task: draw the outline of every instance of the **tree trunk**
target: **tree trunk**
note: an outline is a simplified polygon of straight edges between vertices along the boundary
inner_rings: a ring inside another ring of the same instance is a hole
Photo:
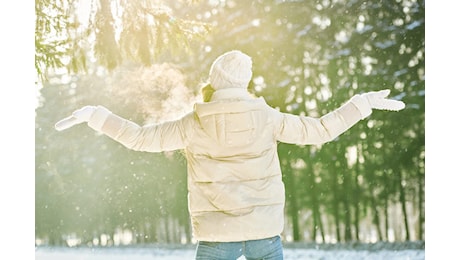
[[[404,240],[407,241],[411,240],[410,239],[410,231],[408,223],[408,216],[406,207],[405,196],[405,191],[402,182],[402,176],[400,171],[396,171],[396,174],[398,182],[400,192],[400,196],[399,197],[402,209],[404,225],[405,227],[405,236]]]
[[[345,224],[344,242],[348,242],[352,240],[352,236],[351,229],[352,229],[351,222],[351,213],[350,198],[351,190],[349,178],[350,178],[348,172],[347,172],[343,174],[343,176],[344,196],[343,196]]]
[[[385,233],[385,238],[384,238],[387,242],[389,239],[389,230],[390,232],[389,223],[389,216],[388,207],[389,201],[387,197],[386,196],[384,203],[384,212],[385,230],[384,235]]]
[[[316,242],[316,230],[319,228],[322,241],[322,243],[325,243],[325,235],[324,228],[323,224],[321,220],[321,215],[319,209],[319,207],[316,208],[318,209],[314,211],[314,232],[314,238]]]
[[[340,219],[339,208],[340,204],[338,187],[338,183],[336,171],[337,170],[333,169],[334,173],[333,174],[334,178],[332,182],[333,188],[332,186],[333,198],[333,211],[335,226],[337,242],[341,242],[340,223]]]
[[[359,225],[360,219],[360,205],[361,191],[359,183],[359,175],[360,171],[359,163],[357,163],[356,166],[355,185],[353,197],[354,211],[354,221],[355,237],[356,241],[360,241],[359,233],[360,231]]]
[[[324,228],[321,220],[321,216],[319,208],[318,198],[317,194],[317,190],[313,165],[312,163],[307,163],[307,169],[308,183],[310,184],[311,190],[312,211],[313,213],[313,229],[312,236],[314,241],[316,242],[317,232],[318,228],[319,228],[323,244],[324,242],[325,244],[325,239]]]
[[[166,243],[170,243],[171,241],[170,231],[169,222],[169,217],[167,216],[166,215],[163,219],[164,228]]]
[[[148,238],[146,240],[152,243],[158,242],[159,240],[157,230],[157,225],[149,223],[147,223],[146,226],[146,234]],[[156,220],[158,224],[158,222],[160,220]]]
[[[185,213],[181,215],[180,220],[180,227],[181,225],[184,229],[185,237],[186,240],[185,243],[190,243],[192,238],[191,231],[190,219],[188,214],[186,213],[188,212],[183,212]]]
[[[424,235],[423,237],[424,231],[424,225],[425,221],[424,210],[424,179],[422,173],[418,174],[419,181],[418,182],[418,193],[419,201],[418,199],[419,217],[419,225],[418,230],[419,228],[418,235],[418,240],[424,240]]]
[[[286,175],[286,183],[290,186],[288,194],[289,203],[288,214],[290,215],[293,228],[292,233],[293,231],[293,241],[300,241],[300,237],[299,218],[298,216],[299,212],[297,197],[296,187],[294,179],[294,175],[292,171],[288,170],[289,171],[285,171]]]
[[[383,237],[380,226],[380,219],[378,209],[376,204],[375,199],[372,193],[372,187],[370,197],[372,210],[373,212],[373,222],[375,225],[377,230],[378,236],[378,238],[381,242],[383,239]]]

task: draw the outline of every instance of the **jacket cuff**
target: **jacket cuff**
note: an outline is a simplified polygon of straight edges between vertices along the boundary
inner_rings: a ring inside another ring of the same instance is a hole
[[[88,126],[92,128],[97,131],[101,132],[102,130],[102,128],[106,120],[111,113],[109,110],[102,106],[97,106],[96,110],[92,115],[89,121],[88,122]]]
[[[360,112],[361,116],[361,119],[363,119],[367,117],[372,113],[372,109],[369,103],[366,98],[365,98],[360,95],[356,95],[352,97],[351,102],[353,104],[357,107]]]

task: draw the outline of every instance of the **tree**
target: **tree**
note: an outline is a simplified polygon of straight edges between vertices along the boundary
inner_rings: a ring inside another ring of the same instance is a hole
[[[210,25],[199,21],[183,19],[174,15],[173,9],[158,1],[100,0],[60,0],[56,1],[36,0],[35,5],[36,18],[35,35],[35,68],[40,78],[44,80],[49,69],[58,69],[65,68],[70,72],[79,73],[87,70],[89,61],[95,59],[98,64],[111,70],[117,67],[127,60],[138,62],[148,66],[155,62],[162,53],[168,51],[173,53],[190,51],[189,45],[195,40],[202,37],[210,31]]]

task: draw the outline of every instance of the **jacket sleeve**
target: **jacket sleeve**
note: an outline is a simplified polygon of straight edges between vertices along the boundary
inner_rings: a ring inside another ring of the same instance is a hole
[[[371,114],[372,110],[369,104],[364,98],[359,95],[356,95],[347,102],[337,109],[319,118],[316,118],[304,116],[299,116],[286,113],[279,113],[278,119],[278,127],[276,134],[276,140],[287,143],[303,145],[312,144],[322,144],[333,140],[358,122]]]
[[[171,121],[159,124],[155,124],[140,126],[137,124],[112,113],[102,106],[98,106],[96,110],[90,119],[88,125],[95,130],[101,132],[130,149],[138,151],[155,152],[171,151],[185,148],[186,143],[186,139],[183,122],[188,116],[175,121]]]

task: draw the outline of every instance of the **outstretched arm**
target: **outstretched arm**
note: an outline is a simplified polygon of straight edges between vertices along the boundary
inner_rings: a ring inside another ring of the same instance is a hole
[[[405,104],[401,101],[394,100],[385,98],[389,95],[390,90],[381,90],[383,91],[370,92],[354,96],[346,103],[337,109],[319,118],[300,116],[296,116],[288,114],[284,114],[278,139],[283,142],[301,144],[322,144],[333,140],[361,120],[367,117],[372,113],[372,109],[398,111],[404,108]]]
[[[55,129],[59,131],[62,131],[69,128],[73,126],[84,122],[88,122],[96,110],[96,106],[87,106],[75,111],[69,116],[59,121],[55,124]]]
[[[112,113],[104,107],[100,106],[86,106],[73,112],[71,116],[65,118],[56,123],[55,127],[59,132],[80,123],[87,122],[89,127],[99,132],[101,132],[130,149],[139,151],[158,152],[175,150],[184,148],[185,144],[185,132],[181,120],[166,122],[161,124],[141,126],[137,124]]]

